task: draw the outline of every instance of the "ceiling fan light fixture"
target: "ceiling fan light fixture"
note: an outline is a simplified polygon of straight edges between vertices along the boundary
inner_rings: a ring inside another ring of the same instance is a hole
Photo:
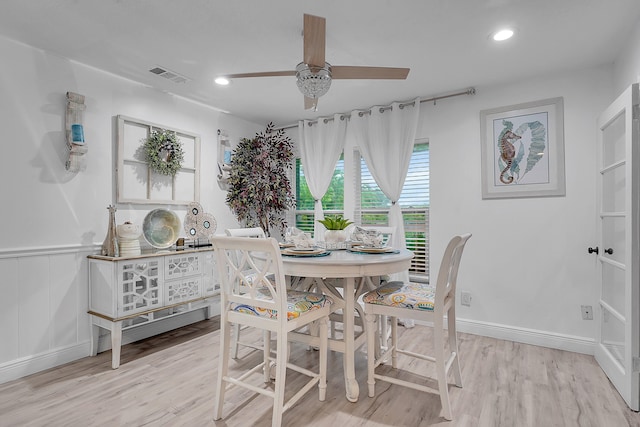
[[[231,81],[227,78],[222,76],[215,78],[214,82],[219,85],[228,85],[230,82]]]
[[[314,99],[318,98],[327,93],[331,85],[331,65],[325,62],[324,67],[310,66],[302,62],[296,66],[296,71],[297,85],[301,93],[306,97]]]

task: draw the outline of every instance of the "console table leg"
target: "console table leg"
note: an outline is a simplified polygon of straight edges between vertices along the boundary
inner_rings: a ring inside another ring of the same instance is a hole
[[[95,356],[97,355],[99,340],[100,326],[92,322],[91,325],[91,333],[90,352],[90,356]]]
[[[122,338],[122,321],[116,321],[112,323],[111,332],[112,354],[112,369],[117,369],[120,364],[120,358]]]

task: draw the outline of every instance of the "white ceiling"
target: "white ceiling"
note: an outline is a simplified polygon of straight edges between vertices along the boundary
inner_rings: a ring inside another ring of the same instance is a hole
[[[454,92],[472,86],[483,86],[566,70],[611,63],[640,16],[640,0],[272,0],[2,0],[0,4],[0,34],[86,64],[211,106],[257,123],[283,125],[309,118],[380,104]],[[225,87],[213,85],[215,76],[230,73],[293,70],[302,57],[302,19],[304,12],[324,17],[327,21],[326,59],[333,65],[354,65],[407,67],[411,69],[407,80],[335,80],[329,92],[319,100],[318,112],[306,111],[294,77],[279,77],[239,79]],[[488,39],[491,32],[508,24],[518,31],[512,40],[498,44]],[[179,84],[149,73],[157,65],[188,77],[188,82]]]

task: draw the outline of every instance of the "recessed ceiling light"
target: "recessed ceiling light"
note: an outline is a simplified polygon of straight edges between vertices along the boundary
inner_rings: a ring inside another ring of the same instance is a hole
[[[227,85],[230,83],[229,79],[228,79],[224,77],[218,77],[214,80],[216,84],[221,85]]]
[[[502,29],[493,34],[492,37],[494,41],[502,41],[506,40],[510,38],[514,35],[514,31],[510,29]]]

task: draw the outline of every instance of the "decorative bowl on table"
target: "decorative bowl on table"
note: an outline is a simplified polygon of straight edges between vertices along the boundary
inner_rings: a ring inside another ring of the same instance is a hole
[[[177,215],[172,211],[164,209],[154,209],[145,216],[143,223],[143,235],[146,241],[152,246],[159,249],[165,249],[171,247],[178,239],[181,227],[181,222]]]

